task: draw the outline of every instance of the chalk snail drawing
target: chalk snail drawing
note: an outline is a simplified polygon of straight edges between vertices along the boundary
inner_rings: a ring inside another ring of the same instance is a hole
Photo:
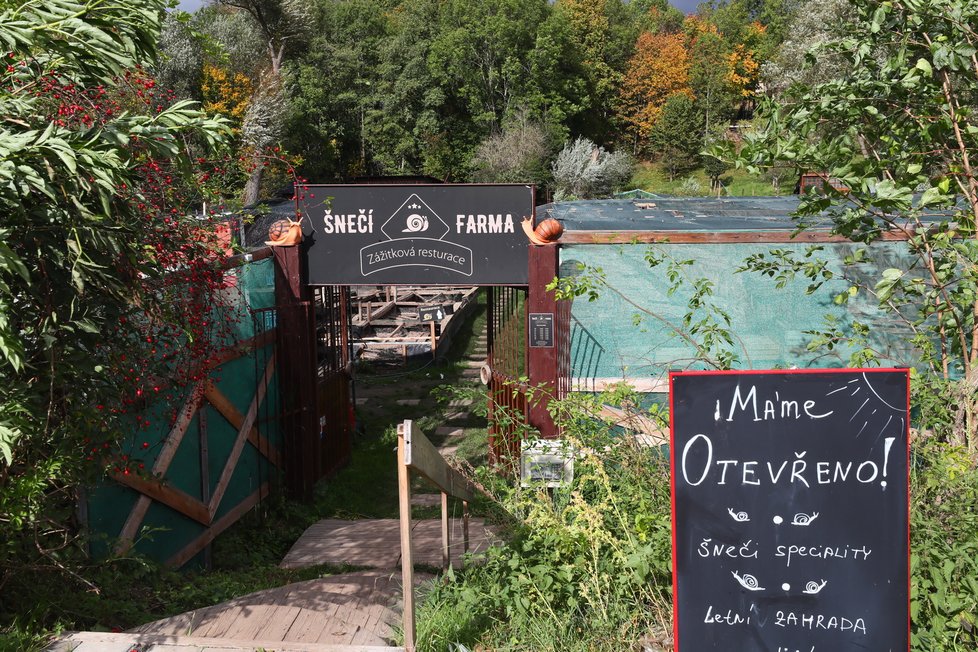
[[[811,581],[807,582],[803,593],[813,595],[818,593],[827,585],[827,581],[823,579],[820,584],[815,581]]]
[[[733,576],[742,587],[751,591],[762,591],[766,589],[760,586],[757,578],[751,574],[746,573],[742,576],[735,571],[731,571]]]
[[[814,512],[811,514],[799,513],[795,514],[791,523],[792,525],[801,526],[808,526],[818,518],[819,514],[818,512]]]
[[[733,520],[739,522],[749,522],[750,520],[749,515],[744,511],[734,512],[732,508],[728,508],[728,512]]]
[[[406,228],[401,232],[408,233],[416,233],[426,231],[428,228],[428,221],[427,217],[415,213],[407,217],[406,224]]]

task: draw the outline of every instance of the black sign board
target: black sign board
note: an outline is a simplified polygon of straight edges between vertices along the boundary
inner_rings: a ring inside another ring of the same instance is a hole
[[[443,320],[446,314],[446,313],[443,307],[439,305],[431,305],[429,306],[420,306],[419,313],[420,321],[425,322],[435,322]]]
[[[731,651],[744,652],[835,652],[845,650],[905,652],[909,649],[908,374],[906,370],[820,370],[755,372],[691,372],[670,374],[675,636],[677,652]]]
[[[521,226],[521,219],[532,217],[534,209],[534,189],[526,185],[310,185],[300,197],[304,236],[309,245],[309,283],[316,285],[375,285],[398,284],[427,285],[465,284],[482,285],[526,285],[528,275],[528,240]]]
[[[535,348],[550,348],[554,347],[554,313],[529,313],[529,346]]]

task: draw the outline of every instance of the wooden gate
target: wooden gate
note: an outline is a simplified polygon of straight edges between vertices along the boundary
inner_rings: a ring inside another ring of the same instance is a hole
[[[325,286],[316,288],[314,292],[314,303],[316,307],[316,334],[318,365],[317,374],[318,378],[317,401],[321,444],[319,452],[320,474],[326,476],[331,475],[348,463],[351,454],[354,419],[351,382],[352,376],[352,359],[349,335],[352,329],[351,314],[349,309],[350,291],[348,286]]]

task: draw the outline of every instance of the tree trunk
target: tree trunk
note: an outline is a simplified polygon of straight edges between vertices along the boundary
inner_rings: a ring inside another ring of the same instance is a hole
[[[258,200],[261,183],[264,171],[264,167],[261,162],[256,160],[255,167],[250,174],[243,191],[242,202],[245,207],[255,204]]]

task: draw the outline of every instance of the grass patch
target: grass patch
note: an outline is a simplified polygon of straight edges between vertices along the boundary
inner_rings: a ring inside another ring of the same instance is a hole
[[[682,173],[671,181],[661,165],[656,163],[642,162],[636,166],[631,182],[631,188],[641,189],[658,194],[671,195],[704,196],[715,195],[715,191],[711,193],[709,178],[701,167],[686,173]],[[724,188],[721,196],[762,196],[785,195],[793,188],[795,178],[782,181],[781,193],[776,192],[770,180],[758,175],[751,174],[744,170],[731,169],[720,178]],[[693,179],[698,189],[691,191],[689,179]]]
[[[127,630],[144,623],[215,604],[257,591],[354,570],[354,567],[324,565],[303,569],[282,569],[277,566],[305,529],[322,518],[398,518],[396,426],[405,419],[415,419],[429,436],[444,422],[444,415],[465,409],[448,403],[447,393],[434,390],[445,385],[474,384],[462,377],[464,357],[476,351],[486,323],[485,291],[480,293],[474,309],[453,340],[449,354],[444,361],[415,361],[405,367],[363,366],[358,374],[356,391],[376,396],[357,408],[358,429],[349,466],[316,487],[312,502],[302,503],[274,496],[215,540],[212,550],[213,570],[170,571],[147,559],[131,558],[105,560],[82,571],[97,590],[57,573],[17,573],[24,585],[5,587],[0,599],[0,650],[41,650],[52,632],[67,630]],[[459,455],[476,465],[486,460],[487,438],[483,420],[467,420]],[[440,507],[414,507],[414,518],[434,518],[440,515]],[[419,477],[412,486],[417,493],[437,491]],[[452,515],[461,516],[461,503],[453,499],[448,507]],[[419,405],[398,405],[396,399],[419,398]]]

